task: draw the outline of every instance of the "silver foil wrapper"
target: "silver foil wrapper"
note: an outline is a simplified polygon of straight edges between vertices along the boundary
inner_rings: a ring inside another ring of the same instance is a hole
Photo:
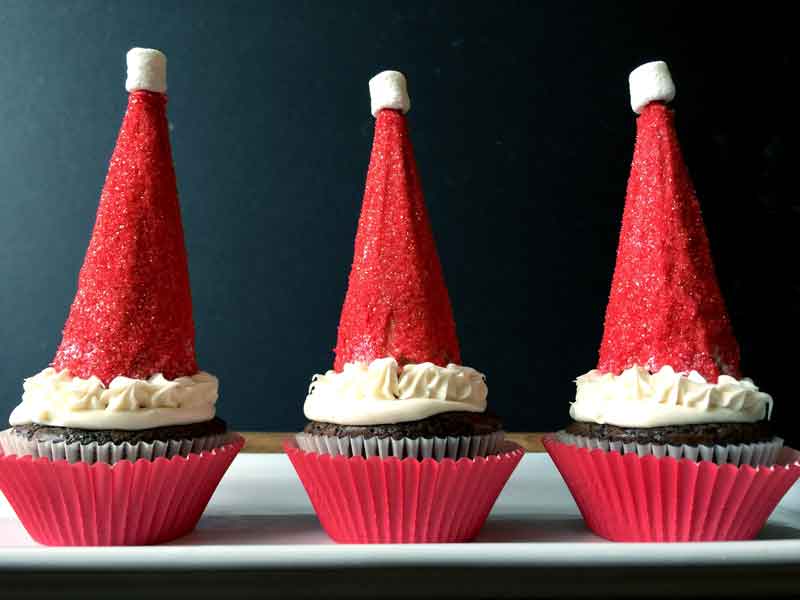
[[[325,436],[302,433],[295,434],[295,440],[299,448],[305,451],[344,457],[361,456],[366,458],[375,457],[385,458],[390,457],[441,460],[445,458],[457,459],[466,457],[471,458],[496,454],[502,450],[505,432],[500,431],[489,434],[472,436],[421,438],[403,438],[399,439],[357,436],[340,438],[335,436]]]
[[[652,455],[660,458],[667,456],[677,459],[685,458],[694,461],[711,461],[717,464],[749,465],[754,467],[774,465],[783,446],[783,439],[776,437],[769,441],[746,444],[736,444],[705,446],[644,444],[613,442],[606,440],[571,434],[562,430],[556,433],[557,439],[562,442],[584,448],[618,452],[622,454],[634,453],[641,457]]]
[[[30,441],[21,436],[12,434],[11,428],[0,432],[0,451],[6,455],[29,456],[36,458],[47,458],[51,460],[66,460],[71,463],[82,462],[92,464],[97,462],[111,464],[124,460],[134,462],[140,459],[151,461],[162,457],[168,459],[178,456],[186,456],[191,453],[199,453],[223,446],[232,441],[235,435],[231,432],[189,439],[163,441],[114,444],[110,442],[103,444],[93,442],[88,444],[56,442],[44,442]]]

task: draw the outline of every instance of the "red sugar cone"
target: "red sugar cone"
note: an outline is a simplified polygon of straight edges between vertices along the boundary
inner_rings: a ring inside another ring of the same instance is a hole
[[[334,369],[340,371],[346,362],[367,361],[392,355],[401,365],[428,361],[443,366],[449,363],[460,363],[460,352],[451,306],[424,201],[405,116],[409,103],[403,74],[387,71],[370,80],[373,113],[376,117],[374,139],[348,288],[340,320]]]
[[[638,363],[653,372],[668,364],[677,371],[696,370],[709,381],[716,382],[721,373],[739,377],[739,351],[715,274],[698,200],[681,153],[673,121],[673,112],[663,104],[675,95],[665,63],[645,64],[631,74],[631,93],[634,110],[641,113],[637,120],[637,136],[612,284],[598,366],[600,371],[617,373]]]
[[[79,277],[77,293],[64,329],[63,338],[52,364],[58,370],[69,369],[73,375],[85,378],[96,375],[106,384],[119,375],[135,378],[147,378],[159,372],[169,379],[197,372],[194,344],[194,329],[186,253],[166,116],[165,76],[166,58],[158,51],[135,49],[128,54],[128,79],[129,101],[102,193],[92,236]]]

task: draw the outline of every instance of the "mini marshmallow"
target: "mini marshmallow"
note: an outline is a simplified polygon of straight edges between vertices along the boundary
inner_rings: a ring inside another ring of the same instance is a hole
[[[377,116],[379,111],[385,108],[399,110],[406,114],[409,110],[411,105],[407,90],[407,85],[405,76],[401,72],[388,70],[375,75],[369,82],[371,102],[371,111],[373,116]]]
[[[670,102],[674,99],[676,91],[667,64],[662,61],[654,61],[639,66],[630,73],[629,78],[631,105],[633,112],[639,114],[644,107],[651,102],[656,101]]]
[[[160,50],[141,48],[133,48],[126,54],[127,68],[126,90],[130,92],[137,90],[146,90],[158,93],[165,93],[167,89],[166,76],[166,57]]]

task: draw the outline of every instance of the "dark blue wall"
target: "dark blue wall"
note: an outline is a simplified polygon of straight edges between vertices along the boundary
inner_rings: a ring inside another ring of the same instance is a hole
[[[787,16],[754,10],[698,14],[695,4],[594,3],[129,2],[3,2],[0,8],[0,313],[0,413],[6,414],[19,400],[22,378],[47,366],[56,348],[94,219],[95,208],[124,107],[124,54],[133,45],[162,48],[169,57],[170,117],[190,262],[201,365],[221,378],[220,414],[241,429],[289,430],[302,426],[301,406],[311,374],[330,368],[373,130],[366,81],[379,70],[396,67],[408,75],[414,107],[409,118],[431,216],[454,305],[464,361],[488,373],[491,403],[514,430],[548,430],[565,423],[576,376],[595,365],[633,142],[634,120],[628,104],[627,73],[641,62],[663,57],[670,63],[677,86],[678,127],[703,207],[722,285],[743,350],[745,372],[777,399],[776,416],[785,425],[797,412],[793,377],[799,352],[781,348],[799,339],[800,288],[796,266],[800,211],[788,121],[795,121],[794,100],[784,90],[799,68],[792,38],[780,29]]]

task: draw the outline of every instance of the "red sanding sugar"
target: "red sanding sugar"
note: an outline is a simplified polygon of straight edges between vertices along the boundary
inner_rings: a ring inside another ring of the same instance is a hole
[[[194,344],[194,329],[186,252],[166,117],[166,97],[152,92],[137,91],[130,94],[128,105],[101,196],[93,233],[79,277],[78,288],[53,365],[58,370],[68,368],[73,375],[85,378],[97,375],[106,385],[117,375],[135,378],[146,378],[159,372],[169,379],[197,372]]]
[[[451,362],[460,364],[460,352],[451,306],[424,201],[405,116],[397,111],[385,109],[378,113],[363,203],[356,236],[354,258],[339,326],[334,369],[340,371],[346,362],[367,361],[392,355],[400,364],[430,362],[443,366]]]
[[[668,364],[677,371],[696,370],[708,380],[715,382],[721,373],[739,377],[739,353],[716,277],[698,201],[681,153],[673,121],[673,112],[661,103],[650,103],[637,119],[637,136],[612,284],[598,366],[601,371],[617,373],[637,363],[653,372]]]

